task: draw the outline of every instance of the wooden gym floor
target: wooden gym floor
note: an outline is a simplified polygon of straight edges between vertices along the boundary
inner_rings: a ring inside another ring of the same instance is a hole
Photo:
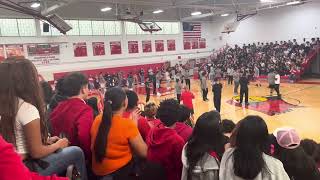
[[[242,107],[234,103],[233,97],[233,85],[227,85],[226,81],[222,81],[223,87],[222,93],[221,112],[222,119],[229,119],[237,122],[248,115],[260,115],[266,122],[269,129],[269,133],[272,133],[274,129],[285,126],[296,128],[299,134],[303,138],[310,138],[320,142],[320,80],[305,81],[307,84],[296,84],[282,83],[280,87],[280,91],[282,95],[282,101],[276,100],[267,100],[264,96],[269,96],[270,91],[267,87],[267,82],[262,82],[262,87],[256,87],[254,82],[249,87],[249,91],[250,103],[249,107]],[[211,89],[209,87],[208,102],[203,102],[199,83],[198,79],[191,82],[191,89],[196,97],[194,101],[195,115],[195,120],[203,113],[214,109],[213,102],[213,97]],[[162,99],[175,97],[175,94],[158,97],[159,96],[151,96],[150,102],[154,102],[158,104]],[[145,95],[138,95],[141,101],[145,100]],[[175,87],[172,82],[172,87]]]

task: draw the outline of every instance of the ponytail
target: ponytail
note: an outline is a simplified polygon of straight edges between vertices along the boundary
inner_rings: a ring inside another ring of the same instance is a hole
[[[102,120],[100,124],[96,138],[94,147],[95,157],[97,161],[101,163],[103,160],[106,152],[106,148],[108,137],[107,139],[111,125],[112,115],[113,117],[112,108],[112,107],[109,100],[105,104],[103,113]]]
[[[120,110],[120,109],[124,107],[124,102],[126,98],[126,95],[124,91],[120,88],[111,88],[106,92],[105,97],[104,108],[103,113],[102,120],[99,126],[98,131],[94,145],[94,149],[95,157],[96,161],[101,163],[104,160],[107,149],[108,140],[108,136],[111,126],[111,122],[113,117],[113,113]]]

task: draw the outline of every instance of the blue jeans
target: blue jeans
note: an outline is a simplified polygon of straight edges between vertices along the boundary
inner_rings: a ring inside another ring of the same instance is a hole
[[[38,170],[39,174],[43,175],[44,176],[48,176],[54,174],[60,174],[65,173],[69,165],[74,165],[80,173],[81,175],[81,179],[83,180],[87,180],[87,173],[84,155],[83,151],[79,147],[75,146],[69,146],[71,147],[67,147],[56,153],[53,153],[48,156],[44,158],[42,158],[42,160],[48,162],[50,166],[45,169],[41,169],[39,166]]]

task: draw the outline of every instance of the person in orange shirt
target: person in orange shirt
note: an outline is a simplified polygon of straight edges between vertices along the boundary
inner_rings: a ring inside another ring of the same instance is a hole
[[[130,180],[134,178],[132,175],[133,165],[132,150],[137,155],[143,158],[147,157],[147,147],[141,136],[137,127],[137,122],[131,119],[123,118],[123,112],[127,109],[128,100],[125,92],[120,88],[111,88],[106,92],[105,97],[104,110],[102,115],[97,116],[91,128],[91,133],[92,143],[91,147],[92,151],[92,170],[99,177],[110,176],[115,180]],[[133,114],[139,116],[137,112]]]

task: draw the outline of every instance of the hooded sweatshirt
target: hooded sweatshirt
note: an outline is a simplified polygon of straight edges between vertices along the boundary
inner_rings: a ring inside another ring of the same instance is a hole
[[[59,104],[53,111],[50,116],[50,118],[53,134],[54,136],[58,136],[63,132],[67,137],[70,142],[70,145],[74,146],[78,146],[84,151],[87,160],[90,160],[91,154],[90,146],[91,142],[90,131],[94,118],[93,116],[93,112],[92,108],[85,103],[82,99],[77,98],[73,98],[60,102]]]
[[[175,130],[165,127],[155,128],[151,129],[147,139],[148,150],[147,157],[148,160],[162,165],[166,172],[167,180],[181,180],[182,165],[181,158],[182,151],[184,144],[184,140],[177,134]]]
[[[184,142],[187,142],[192,133],[192,128],[184,123],[180,122],[177,122],[175,127],[174,129],[177,133],[177,134],[183,138]]]

